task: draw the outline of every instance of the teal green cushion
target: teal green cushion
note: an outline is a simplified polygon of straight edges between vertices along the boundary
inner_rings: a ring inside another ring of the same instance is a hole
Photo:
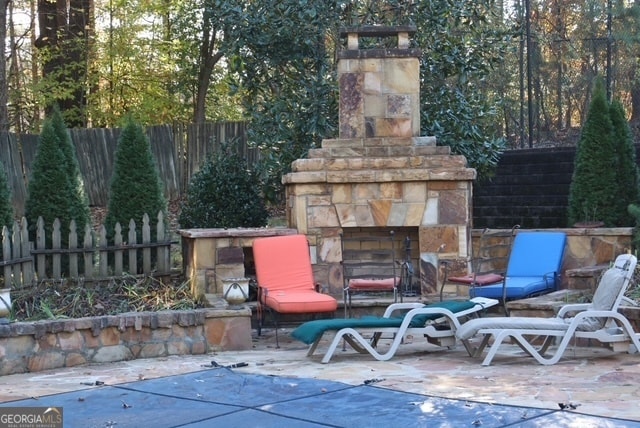
[[[455,313],[470,309],[474,307],[475,303],[468,300],[464,301],[456,301],[450,300],[449,301],[435,302],[424,306],[424,308],[433,308],[446,309],[455,314]],[[409,326],[413,328],[425,326],[427,321],[434,320],[442,316],[439,314],[421,314],[413,317],[413,318]]]
[[[400,317],[393,317],[389,318],[370,316],[366,316],[361,318],[339,318],[315,320],[304,323],[291,332],[292,337],[306,344],[311,344],[319,338],[327,331],[337,331],[344,328],[399,328],[404,318]],[[447,309],[454,313],[471,308],[476,305],[472,302],[468,301],[444,301],[423,306],[429,308],[442,308]],[[415,328],[424,326],[427,321],[439,318],[441,314],[424,314],[413,317],[409,327]]]
[[[291,332],[292,337],[304,343],[309,344],[313,343],[327,331],[337,331],[344,328],[364,328],[399,327],[402,322],[402,318],[391,317],[393,318],[371,317],[361,318],[340,318],[315,320],[304,323]]]

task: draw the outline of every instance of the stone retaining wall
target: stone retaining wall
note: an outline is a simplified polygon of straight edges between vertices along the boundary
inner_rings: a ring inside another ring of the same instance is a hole
[[[39,371],[63,367],[68,367],[91,363],[101,363],[144,358],[161,357],[171,355],[193,355],[225,350],[246,350],[251,348],[251,311],[248,307],[236,310],[206,308],[194,310],[129,313],[118,315],[86,318],[29,322],[17,322],[0,326],[0,375]]]
[[[526,229],[527,232],[532,231],[560,231],[566,233],[567,238],[560,279],[560,289],[570,288],[575,289],[595,289],[595,283],[592,278],[584,278],[592,283],[578,284],[580,277],[585,275],[585,269],[603,265],[608,266],[619,254],[623,254],[633,250],[632,243],[633,228],[593,228],[537,229]],[[482,230],[474,229],[472,233],[473,248],[479,248]],[[505,232],[498,236],[507,236],[510,229],[492,229],[493,232]],[[493,266],[499,270],[505,266]],[[456,275],[464,272],[451,272]],[[521,228],[517,233],[525,230]]]

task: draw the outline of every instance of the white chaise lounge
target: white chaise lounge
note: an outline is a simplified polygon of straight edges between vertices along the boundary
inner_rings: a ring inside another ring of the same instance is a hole
[[[581,304],[568,304],[562,307],[554,318],[516,317],[490,317],[471,320],[465,323],[456,330],[456,336],[465,346],[470,356],[479,358],[490,343],[489,351],[481,364],[489,365],[504,342],[510,338],[528,354],[536,359],[540,364],[551,365],[559,361],[571,341],[575,338],[593,339],[609,344],[617,351],[623,350],[634,352],[640,349],[640,341],[627,318],[618,311],[621,301],[636,306],[634,302],[623,296],[633,276],[637,261],[633,255],[625,254],[617,257],[613,266],[603,274],[591,303]],[[544,343],[538,348],[534,346],[533,341],[542,338]],[[553,344],[559,341],[555,351],[547,356]],[[479,344],[474,344],[473,340],[478,335],[480,339]]]

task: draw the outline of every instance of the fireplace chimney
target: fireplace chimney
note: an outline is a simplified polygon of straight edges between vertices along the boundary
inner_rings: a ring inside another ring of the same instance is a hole
[[[420,136],[420,50],[411,47],[411,37],[415,32],[414,26],[365,26],[344,28],[340,36],[346,39],[346,48],[339,52],[338,77],[340,91],[339,110],[339,138],[323,140],[321,148],[310,150],[308,159],[298,159],[292,163],[292,172],[283,177],[286,191],[288,225],[308,236],[314,258],[314,271],[317,281],[329,285],[330,293],[341,296],[343,287],[340,233],[388,234],[393,229],[399,238],[411,237],[414,266],[419,266],[420,294],[427,295],[437,291],[439,258],[447,258],[464,270],[469,261],[471,220],[472,183],[476,176],[475,170],[468,167],[465,157],[451,154],[449,146],[436,146],[436,137]],[[362,38],[386,42],[397,39],[397,47],[378,46],[361,50]]]

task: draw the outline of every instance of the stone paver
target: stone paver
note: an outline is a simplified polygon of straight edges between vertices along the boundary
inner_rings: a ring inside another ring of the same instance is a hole
[[[385,362],[377,361],[368,355],[357,354],[352,351],[338,352],[329,364],[320,364],[321,354],[306,357],[307,346],[289,339],[286,330],[280,332],[280,349],[275,348],[272,331],[263,331],[261,338],[254,337],[252,350],[223,352],[206,355],[144,359],[53,370],[30,374],[11,375],[0,377],[0,402],[4,402],[96,387],[96,381],[110,385],[204,370],[213,361],[222,365],[244,363],[248,366],[233,369],[246,373],[331,380],[356,385],[375,380],[377,386],[397,390],[447,398],[557,410],[560,402],[578,405],[576,412],[592,415],[640,421],[640,355],[612,352],[602,348],[570,348],[562,360],[554,366],[541,366],[516,347],[502,346],[507,351],[499,353],[490,367],[480,366],[481,360],[470,358],[462,346],[450,350],[437,348],[416,340],[401,347],[393,359]]]

